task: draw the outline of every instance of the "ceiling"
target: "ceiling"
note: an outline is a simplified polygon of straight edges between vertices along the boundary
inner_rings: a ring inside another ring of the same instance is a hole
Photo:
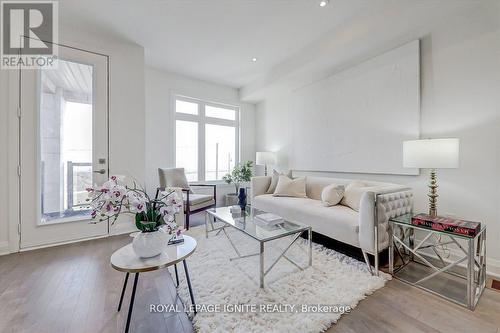
[[[57,69],[51,69],[42,71],[42,87],[44,92],[54,94],[59,89],[61,90],[65,100],[80,103],[90,103],[92,100],[92,66],[63,60],[58,60]]]
[[[144,47],[147,65],[252,92],[258,86],[269,83],[288,73],[305,67],[319,60],[323,63],[338,60],[337,65],[367,47],[372,47],[380,33],[395,36],[404,41],[405,32],[431,20],[441,21],[444,14],[459,8],[469,7],[478,1],[463,0],[331,0],[327,7],[318,7],[319,0],[91,0],[60,0],[59,16],[62,25],[85,26],[134,42]],[[259,61],[251,62],[252,57],[257,57]],[[353,52],[345,52],[348,47]]]

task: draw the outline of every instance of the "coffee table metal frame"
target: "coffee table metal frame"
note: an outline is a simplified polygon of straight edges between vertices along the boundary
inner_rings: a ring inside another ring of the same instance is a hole
[[[216,213],[218,208],[206,210],[205,223],[206,238],[208,238],[210,232],[216,232],[216,236],[222,232],[229,241],[232,247],[236,253],[237,257],[230,258],[231,261],[255,256],[259,255],[259,282],[260,288],[264,288],[264,278],[278,262],[282,258],[286,260],[301,270],[305,269],[306,267],[302,267],[285,254],[303,233],[307,232],[308,236],[308,265],[307,267],[312,266],[312,229],[310,226],[302,225],[294,222],[284,221],[287,223],[292,223],[300,227],[299,229],[288,231],[283,230],[283,233],[267,238],[259,238],[249,233],[244,229],[239,228],[229,221],[225,221],[221,216]],[[231,227],[241,232],[259,242],[259,252],[255,253],[242,255],[239,249],[238,249],[225,229]],[[277,258],[273,261],[271,265],[265,269],[264,257],[265,249],[265,243],[274,240],[286,237],[288,236],[293,236],[291,240]],[[218,221],[223,223],[223,225],[219,227],[215,227],[213,223]],[[225,209],[229,209],[229,207],[222,207]],[[277,226],[280,227],[279,223]]]

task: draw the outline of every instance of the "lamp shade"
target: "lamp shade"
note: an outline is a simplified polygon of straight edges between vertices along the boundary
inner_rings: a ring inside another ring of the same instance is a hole
[[[259,165],[276,165],[277,163],[276,154],[272,152],[256,152],[256,164]]]
[[[411,168],[429,168],[433,169],[446,168],[458,168],[459,164],[459,138],[447,138],[445,139],[434,139],[412,140],[403,142],[403,166]]]

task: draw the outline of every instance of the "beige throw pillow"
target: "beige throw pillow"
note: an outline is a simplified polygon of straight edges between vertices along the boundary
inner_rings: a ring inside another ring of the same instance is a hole
[[[345,189],[344,196],[340,204],[347,206],[356,211],[359,211],[361,198],[365,192],[372,191],[376,192],[382,188],[381,186],[366,186],[363,182],[355,182],[349,183]]]
[[[323,188],[321,195],[322,204],[327,207],[336,205],[340,203],[344,195],[345,189],[344,185],[331,184]]]
[[[271,183],[266,193],[269,194],[273,194],[275,191],[278,181],[280,175],[286,175],[288,178],[292,178],[292,170],[288,170],[286,173],[280,173],[274,169],[273,168],[272,180],[271,178]]]
[[[282,197],[293,197],[306,198],[306,182],[305,177],[301,177],[293,179],[289,178],[284,175],[280,175],[278,181],[276,188],[274,192],[273,196]]]

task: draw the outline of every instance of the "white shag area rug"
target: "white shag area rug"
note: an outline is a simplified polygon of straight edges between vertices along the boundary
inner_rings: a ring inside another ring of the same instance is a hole
[[[197,332],[285,332],[290,333],[321,332],[327,329],[368,295],[383,286],[390,276],[381,272],[380,277],[372,276],[368,271],[365,264],[354,259],[319,245],[313,243],[313,264],[302,271],[282,258],[265,277],[265,289],[259,288],[259,256],[230,261],[236,254],[225,235],[212,233],[206,240],[204,225],[190,229],[187,233],[197,240],[198,246],[194,254],[187,261],[196,304],[205,308],[193,317],[193,325]],[[259,243],[251,238],[232,228],[226,228],[227,232],[243,255],[258,252]],[[291,237],[266,243],[265,254],[265,267],[268,267],[287,245]],[[287,256],[302,266],[307,266],[307,241],[300,239],[287,251]],[[190,305],[189,297],[182,268],[179,275],[181,282],[178,291],[181,298]],[[319,305],[324,312],[317,312]]]

